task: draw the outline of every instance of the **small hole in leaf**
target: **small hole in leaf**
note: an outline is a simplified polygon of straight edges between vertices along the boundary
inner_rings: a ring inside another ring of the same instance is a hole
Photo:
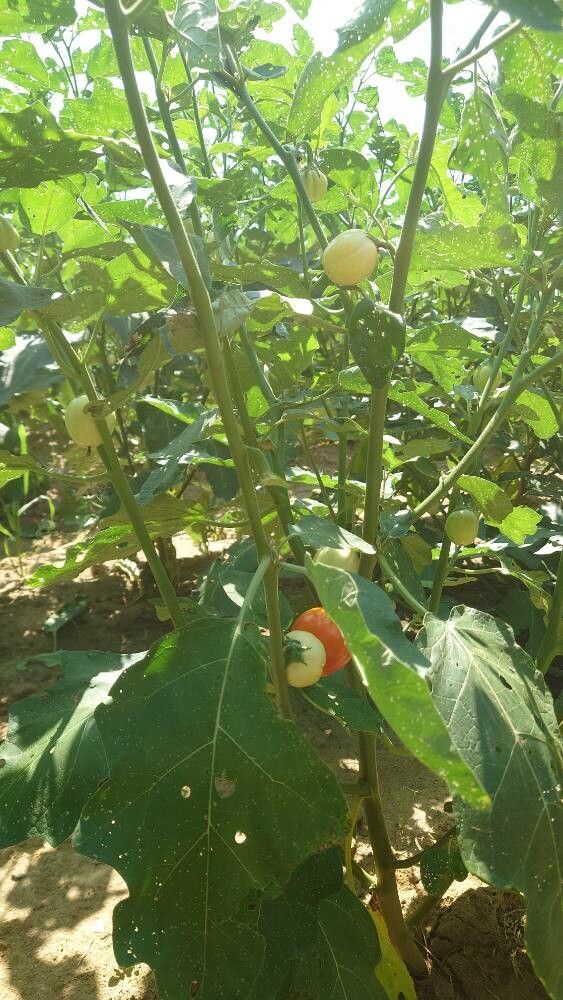
[[[184,799],[188,799],[191,795],[191,789],[189,785],[185,785],[183,786],[182,786],[180,791],[181,795]]]
[[[237,844],[241,844],[245,843],[246,839],[246,835],[244,832],[238,831],[235,834],[235,841]]]
[[[503,676],[504,675],[499,675],[499,678],[501,682],[508,690],[512,690],[512,686],[511,685]]]

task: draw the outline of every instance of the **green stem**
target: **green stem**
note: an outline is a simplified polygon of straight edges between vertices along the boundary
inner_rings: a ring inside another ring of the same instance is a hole
[[[249,415],[243,391],[228,339],[224,338],[223,346],[224,358],[233,396],[247,445],[255,451],[260,451],[259,441],[253,424]],[[300,538],[289,533],[289,525],[294,522],[287,491],[280,487],[268,486],[268,491],[274,504],[281,524],[295,558],[302,564],[304,562],[305,548]]]
[[[442,540],[433,583],[428,605],[428,609],[432,614],[437,614],[440,603],[443,588],[450,566],[450,558],[451,542],[447,535],[444,533]]]
[[[384,387],[372,390],[370,408],[369,434],[366,467],[366,493],[364,513],[363,539],[375,548],[378,534],[380,502],[381,487],[383,475],[383,451],[385,422],[388,388]],[[360,572],[366,578],[371,579],[377,556],[363,553],[361,557]]]
[[[304,424],[302,424],[300,436],[305,456],[315,476],[324,502],[327,507],[331,519],[336,523],[336,515],[334,510],[326,487],[323,481],[320,471],[308,442]]]
[[[389,579],[397,593],[402,597],[405,602],[415,613],[424,617],[428,609],[413,596],[394,571],[392,566],[382,552],[378,549],[377,560],[384,575]]]
[[[418,518],[446,495],[461,475],[471,467],[489,439],[501,426],[518,396],[531,384],[550,370],[563,362],[563,350],[558,352],[550,359],[526,375],[518,377],[518,373],[524,368],[532,352],[527,349],[521,356],[520,362],[511,384],[495,412],[474,443],[459,462],[442,480],[438,487],[427,496],[413,511],[413,517]]]
[[[562,629],[563,605],[563,551],[559,559],[556,583],[548,615],[546,630],[537,655],[537,668],[542,674],[546,674],[555,656],[562,650],[563,640],[561,633]]]
[[[405,923],[401,908],[395,871],[395,861],[382,808],[379,786],[376,752],[376,739],[371,734],[359,733],[359,780],[368,783],[370,791],[363,799],[363,807],[368,827],[377,880],[377,899],[392,942],[413,975],[425,975],[427,971],[424,960]],[[353,687],[365,697],[364,687],[352,666],[349,670],[349,676]]]
[[[185,161],[174,127],[171,115],[162,88],[160,80],[161,78],[150,39],[142,32],[142,40],[154,81],[157,102],[160,114],[166,133],[171,151],[180,171],[187,177],[188,173]],[[196,201],[191,201],[189,208],[190,216],[195,232],[199,237],[203,238],[204,234],[199,210]]]
[[[273,563],[265,578],[266,599],[270,637],[271,666],[280,714],[288,719],[293,716],[286,679],[277,585],[277,569],[274,555],[262,523],[247,453],[233,406],[209,292],[202,276],[194,250],[164,176],[153,141],[138,87],[131,55],[127,23],[121,12],[118,0],[106,0],[106,12],[129,109],[143,158],[187,278],[192,301],[196,310],[205,347],[211,383],[220,411],[231,454],[234,461],[259,558],[269,554]]]
[[[413,866],[419,863],[428,850],[433,850],[443,844],[456,834],[457,828],[455,826],[451,827],[433,843],[422,849],[411,856],[403,859],[395,859],[395,869],[405,869]]]

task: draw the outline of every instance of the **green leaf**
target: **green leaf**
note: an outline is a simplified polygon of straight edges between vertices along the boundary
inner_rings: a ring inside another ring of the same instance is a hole
[[[498,9],[507,11],[511,16],[520,20],[526,24],[544,31],[561,31],[561,12],[555,0],[486,0],[489,6]]]
[[[182,480],[186,473],[186,466],[190,464],[189,454],[193,448],[194,444],[209,436],[218,419],[218,412],[215,408],[205,412],[162,449],[150,456],[159,465],[155,470],[151,471],[136,496],[137,503],[141,506],[145,506],[157,495],[164,492]]]
[[[476,805],[483,805],[488,799],[468,768],[461,760],[433,703],[428,680],[429,664],[416,647],[412,645],[403,633],[400,620],[395,613],[391,601],[380,587],[357,576],[332,567],[328,568],[307,558],[306,565],[308,575],[315,587],[324,608],[340,629],[362,680],[379,711],[410,752],[449,783],[451,788]]]
[[[7,325],[15,321],[25,309],[38,309],[46,305],[52,298],[54,294],[52,290],[29,285],[23,285],[0,278],[0,325]]]
[[[265,941],[265,956],[262,969],[247,1000],[262,1000],[266,997],[277,997],[280,986],[287,980],[292,962],[317,942],[319,935],[319,905],[324,898],[338,894],[342,888],[342,856],[339,848],[333,847],[307,858],[294,872],[283,893],[275,899],[263,898],[261,902],[258,929]]]
[[[334,548],[349,547],[368,554],[374,554],[374,548],[359,536],[342,528],[325,518],[314,515],[305,515],[295,524],[289,526],[290,534],[300,536],[305,545],[316,549],[325,546],[329,546]]]
[[[462,607],[454,608],[447,622],[429,617],[423,642],[432,665],[432,694],[461,755],[489,793],[492,804],[489,811],[477,811],[459,800],[456,804],[460,847],[466,867],[480,878],[499,887],[521,891],[526,899],[526,946],[535,968],[551,997],[561,996],[562,974],[559,945],[563,937],[563,912],[560,877],[563,836],[563,815],[560,804],[563,775],[563,746],[556,722],[551,695],[527,654],[517,645],[509,627],[485,613]]]
[[[132,125],[127,101],[123,92],[115,87],[111,81],[102,78],[95,80],[90,96],[66,100],[61,113],[61,124],[64,128],[93,136],[106,136],[114,132],[127,133]]]
[[[7,187],[34,187],[46,180],[92,170],[98,162],[98,153],[92,150],[83,149],[83,137],[76,138],[65,132],[43,104],[37,102],[19,111],[0,113],[0,181]]]
[[[460,478],[458,484],[461,489],[472,496],[487,522],[498,526],[513,511],[512,502],[505,492],[494,483],[476,476],[465,475]]]
[[[18,35],[23,32],[43,32],[50,28],[59,28],[72,24],[76,17],[76,13],[73,0],[12,0],[0,10],[0,35]]]
[[[69,545],[65,551],[65,560],[62,565],[42,564],[32,573],[27,582],[31,587],[47,586],[61,580],[73,579],[90,566],[102,564],[107,561],[132,556],[139,551],[140,545],[135,532],[127,515],[121,512],[102,523],[91,537],[74,545]],[[168,538],[180,531],[189,529],[189,516],[184,502],[172,496],[161,495],[143,509],[143,517],[151,538]]]
[[[38,835],[54,846],[65,840],[75,829],[84,803],[107,774],[106,757],[94,718],[95,708],[108,697],[109,690],[126,667],[144,657],[144,653],[123,656],[113,653],[91,651],[85,652],[63,652],[37,657],[65,674],[44,692],[14,703],[11,709],[7,740],[0,749],[0,846],[4,847]]]
[[[487,203],[509,219],[508,204],[508,138],[504,124],[492,98],[483,88],[477,86],[465,104],[457,146],[452,158],[453,166],[478,179],[485,195]]]
[[[517,545],[522,545],[529,536],[533,536],[542,518],[542,514],[526,506],[517,506],[501,522],[498,526],[503,534]]]
[[[394,367],[404,352],[405,344],[405,323],[403,318],[380,304],[365,298],[354,307],[350,320],[350,346],[352,355],[370,386],[380,388],[388,383]]]
[[[306,952],[297,967],[293,980],[296,996],[310,997],[314,1000],[388,1000],[388,995],[375,973],[375,969],[381,958],[381,951],[374,921],[359,899],[344,885],[338,894],[324,899],[319,906],[318,917],[319,934],[315,947]]]
[[[257,285],[300,298],[307,298],[307,292],[296,270],[271,263],[266,259],[244,263],[240,265],[234,265],[211,262],[211,272],[215,281],[246,286],[253,286]]]
[[[60,231],[61,227],[75,216],[79,210],[76,193],[72,193],[62,184],[55,181],[46,181],[35,188],[27,188],[20,193],[20,203],[26,216],[31,231],[35,234],[44,236],[48,234]]]
[[[337,673],[328,677],[323,677],[315,684],[309,687],[300,689],[300,695],[309,703],[319,710],[337,721],[345,728],[353,732],[365,732],[379,734],[384,732],[383,721],[378,711],[353,689],[349,687],[340,670]]]
[[[37,85],[37,89],[46,90],[49,85],[49,75],[46,67],[35,48],[30,42],[19,39],[4,40],[0,52],[0,76],[11,81],[19,86],[32,91],[36,89],[33,82]]]
[[[234,622],[213,620],[194,623],[170,635],[154,647],[144,662],[129,670],[111,691],[112,703],[99,709],[96,718],[109,761],[110,777],[90,801],[82,814],[78,850],[118,869],[129,887],[129,897],[117,906],[114,916],[116,958],[121,965],[146,960],[156,972],[160,996],[170,999],[186,995],[196,982],[203,997],[245,998],[256,977],[257,952],[255,940],[249,955],[242,932],[232,941],[233,921],[242,903],[267,888],[271,895],[280,891],[306,856],[340,840],[348,826],[348,810],[335,781],[294,725],[279,719],[265,690],[266,666],[254,643],[234,632]]]
[[[517,266],[522,257],[521,234],[517,228],[507,222],[495,228],[490,227],[483,219],[479,226],[463,226],[451,223],[442,225],[434,224],[418,230],[414,246],[409,281],[415,286],[434,280],[443,281],[449,288],[461,284],[467,271],[474,269]]]
[[[559,427],[558,421],[548,400],[537,392],[530,390],[524,390],[518,397],[511,409],[510,418],[521,420],[529,426],[539,439],[549,439],[558,433]]]
[[[190,69],[197,67],[217,70],[222,68],[221,53],[221,40],[219,32],[219,18],[216,0],[181,0],[178,4],[174,15],[173,24],[179,46],[189,61]]]

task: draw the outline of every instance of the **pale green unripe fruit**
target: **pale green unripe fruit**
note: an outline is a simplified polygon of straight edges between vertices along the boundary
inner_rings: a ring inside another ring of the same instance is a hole
[[[493,362],[485,362],[477,367],[473,374],[473,386],[481,396],[492,372],[493,366]],[[501,372],[499,370],[496,375],[491,388],[491,392],[494,392],[500,386],[502,378]]]
[[[358,552],[348,547],[333,548],[329,546],[318,549],[314,557],[314,562],[342,569],[354,573],[358,572],[360,561],[360,556]]]
[[[311,202],[315,203],[321,200],[326,195],[328,184],[327,176],[314,165],[307,165],[302,169],[301,174],[306,192]]]
[[[65,424],[70,437],[76,443],[85,447],[98,447],[102,442],[94,417],[88,412],[84,412],[84,408],[88,405],[89,401],[87,394],[83,394],[71,400],[65,411]],[[116,420],[115,414],[111,413],[104,419],[111,434],[115,426]]]
[[[473,510],[466,508],[460,508],[450,513],[446,520],[445,528],[447,536],[455,545],[460,546],[469,545],[473,543],[477,535],[479,524],[479,519],[477,515]]]

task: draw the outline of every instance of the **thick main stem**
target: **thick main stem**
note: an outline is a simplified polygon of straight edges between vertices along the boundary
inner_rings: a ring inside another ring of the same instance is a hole
[[[442,0],[430,0],[431,40],[431,56],[427,86],[424,125],[402,231],[395,259],[389,307],[393,312],[402,313],[409,269],[422,202],[426,186],[445,89],[441,68],[442,52]],[[377,874],[377,896],[390,936],[410,971],[416,975],[426,974],[426,965],[404,921],[398,893],[393,854],[382,809],[379,789],[375,737],[360,733],[360,777],[369,781],[371,792],[363,802]],[[375,547],[377,541],[383,461],[383,445],[388,386],[372,390],[366,474],[366,493],[363,538]],[[359,572],[368,579],[372,577],[375,558],[363,554]],[[354,678],[355,686],[361,686],[359,679]]]
[[[284,717],[291,718],[292,710],[285,674],[275,558],[262,523],[247,453],[235,413],[226,375],[220,343],[208,290],[202,276],[196,256],[169,188],[165,180],[149,127],[138,87],[131,55],[127,23],[121,12],[118,0],[106,0],[106,11],[127,101],[144,162],[172,236],[187,278],[192,301],[196,310],[205,347],[211,382],[220,411],[231,454],[236,467],[247,512],[259,558],[269,554],[272,561],[271,570],[265,575],[265,585],[269,627],[271,668],[280,712]]]
[[[450,539],[444,534],[441,544],[435,572],[435,575],[429,600],[429,611],[436,615],[440,604],[443,587],[448,574],[451,545]]]

